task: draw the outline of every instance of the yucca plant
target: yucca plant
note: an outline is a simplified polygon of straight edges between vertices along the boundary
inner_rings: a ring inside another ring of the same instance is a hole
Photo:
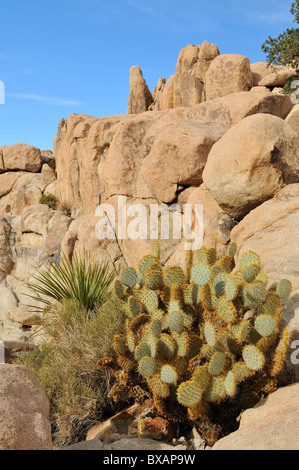
[[[54,300],[59,302],[73,299],[78,301],[80,305],[88,311],[92,311],[95,307],[100,305],[106,300],[109,293],[109,289],[114,278],[114,273],[111,271],[107,262],[98,263],[97,260],[84,251],[81,257],[75,254],[71,261],[62,255],[60,262],[51,259],[33,278],[37,282],[27,285],[34,291],[34,295],[28,295],[33,299],[44,304],[45,307],[50,306]],[[34,310],[43,310],[43,307],[38,307],[34,306]]]

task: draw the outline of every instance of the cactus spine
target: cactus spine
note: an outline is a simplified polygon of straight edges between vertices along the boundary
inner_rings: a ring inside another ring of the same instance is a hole
[[[124,268],[114,284],[115,293],[128,319],[126,333],[115,337],[114,346],[122,372],[118,377],[112,392],[114,399],[126,399],[131,395],[141,400],[147,397],[153,397],[156,412],[171,420],[202,420],[201,429],[206,429],[204,423],[211,422],[210,435],[217,435],[213,423],[212,410],[220,404],[227,406],[232,402],[249,403],[248,390],[253,390],[256,397],[261,396],[263,390],[273,390],[276,377],[283,367],[288,345],[287,331],[280,333],[279,326],[282,314],[282,301],[290,295],[291,283],[287,280],[280,281],[275,292],[267,290],[268,277],[261,269],[261,260],[255,252],[249,250],[241,256],[238,268],[234,270],[237,247],[233,241],[229,246],[227,254],[217,261],[215,247],[208,249],[203,247],[194,254],[191,249],[186,250],[185,271],[179,266],[168,267],[165,271],[161,265],[159,244],[156,240],[153,245],[153,254],[144,256],[140,261],[138,270],[131,268]],[[110,365],[109,357],[98,364]],[[247,320],[243,317],[249,310],[253,312]],[[270,347],[274,352],[269,359]]]

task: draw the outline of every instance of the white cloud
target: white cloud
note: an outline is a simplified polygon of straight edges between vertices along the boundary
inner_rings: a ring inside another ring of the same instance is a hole
[[[59,106],[76,105],[80,105],[84,103],[78,101],[60,98],[52,97],[47,97],[39,95],[34,94],[18,93],[6,93],[6,96],[12,98],[19,99],[36,101],[43,102],[54,105]]]

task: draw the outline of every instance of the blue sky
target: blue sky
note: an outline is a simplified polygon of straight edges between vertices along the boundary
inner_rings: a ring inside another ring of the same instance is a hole
[[[129,88],[129,70],[132,65],[140,65],[150,90],[155,87],[160,76],[167,78],[174,72],[179,51],[188,44],[201,44],[205,39],[218,45],[221,53],[233,53],[245,55],[253,62],[266,59],[260,47],[270,34],[274,38],[288,27],[293,27],[292,16],[290,12],[291,0],[213,0],[52,0],[48,2],[37,0],[11,0],[1,2],[0,63],[0,80],[5,83],[6,97],[5,105],[0,105],[0,146],[23,142],[45,149],[52,149],[52,138],[56,134],[59,120],[73,113],[100,116],[126,113]]]

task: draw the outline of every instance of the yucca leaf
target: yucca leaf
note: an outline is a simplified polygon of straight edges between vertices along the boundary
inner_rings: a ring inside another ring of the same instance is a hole
[[[60,263],[54,260],[49,260],[47,267],[43,267],[33,278],[37,282],[28,284],[30,288],[36,295],[25,294],[29,297],[47,306],[52,304],[53,300],[60,301],[67,299],[76,299],[83,306],[90,310],[94,310],[95,306],[101,304],[107,297],[111,285],[114,278],[114,273],[110,271],[109,266],[107,262],[98,263],[96,259],[91,257],[84,251],[81,256],[75,254],[71,262],[66,256],[61,257]],[[39,306],[34,309],[40,310]],[[45,296],[45,299],[39,296]]]

